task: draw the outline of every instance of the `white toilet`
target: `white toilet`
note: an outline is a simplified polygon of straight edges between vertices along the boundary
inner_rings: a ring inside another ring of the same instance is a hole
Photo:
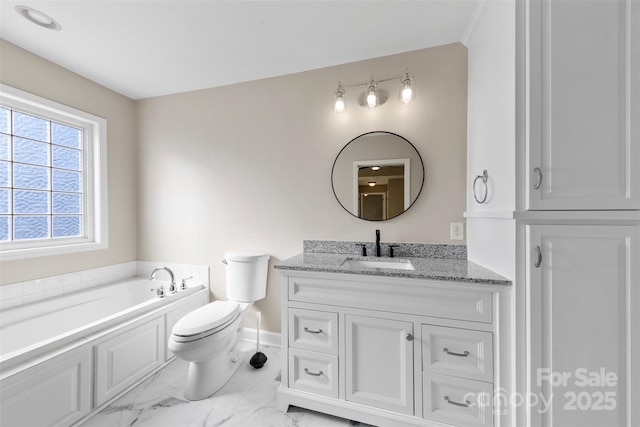
[[[246,312],[254,302],[265,298],[269,255],[255,252],[227,252],[223,262],[227,265],[226,276],[226,285],[228,301],[215,301],[199,308],[180,319],[173,328],[168,344],[169,349],[180,359],[190,362],[184,396],[190,400],[201,400],[215,393],[231,378],[243,361],[243,353],[237,350],[238,335]]]

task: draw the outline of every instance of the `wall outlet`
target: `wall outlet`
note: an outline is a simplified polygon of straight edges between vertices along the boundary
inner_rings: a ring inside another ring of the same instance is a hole
[[[453,240],[464,240],[464,227],[463,223],[450,223],[450,239]]]

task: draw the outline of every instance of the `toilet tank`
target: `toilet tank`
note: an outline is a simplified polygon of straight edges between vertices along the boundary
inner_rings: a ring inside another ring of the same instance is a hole
[[[266,294],[267,276],[269,255],[264,253],[254,252],[250,252],[231,251],[225,253],[226,271],[226,279],[227,299],[239,302],[253,302],[264,298]]]

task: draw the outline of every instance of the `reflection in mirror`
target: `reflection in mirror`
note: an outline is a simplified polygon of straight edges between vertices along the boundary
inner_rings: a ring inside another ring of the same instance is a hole
[[[368,220],[379,221],[394,218],[408,209],[416,200],[422,188],[424,177],[424,169],[420,155],[411,143],[398,135],[387,132],[371,132],[359,136],[348,143],[337,156],[332,173],[332,185],[336,197],[345,210],[357,217]]]
[[[384,159],[373,161],[354,161],[354,199],[353,206],[355,215],[365,220],[384,220],[395,217],[409,208],[410,192],[410,159]]]

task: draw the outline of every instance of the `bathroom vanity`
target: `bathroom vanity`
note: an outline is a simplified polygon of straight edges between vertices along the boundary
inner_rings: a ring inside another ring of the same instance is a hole
[[[508,334],[507,317],[511,282],[464,259],[410,257],[390,258],[362,257],[336,253],[303,253],[274,266],[282,274],[282,381],[277,395],[279,409],[286,411],[289,404],[376,425],[457,426],[493,426],[495,413],[504,408],[494,408],[494,391],[508,386],[507,363],[501,363],[500,343]]]

